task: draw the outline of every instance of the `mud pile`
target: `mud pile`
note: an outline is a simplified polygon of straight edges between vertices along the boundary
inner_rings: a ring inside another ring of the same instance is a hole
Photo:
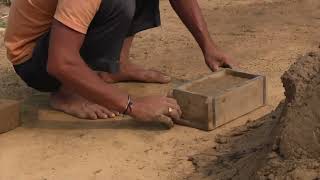
[[[282,81],[285,88],[286,99],[279,105],[275,111],[258,120],[252,122],[248,122],[245,126],[239,127],[228,134],[218,137],[216,141],[218,145],[212,149],[195,156],[191,159],[198,172],[188,179],[268,179],[272,180],[277,179],[293,180],[300,179],[320,179],[320,53],[313,52],[299,58],[282,77]]]
[[[320,158],[320,53],[310,53],[309,55],[301,58],[283,75],[282,80],[286,91],[286,108],[281,121],[283,125],[281,130],[280,145],[280,154],[285,158],[293,158],[297,159],[308,158]]]
[[[299,58],[296,63],[292,65],[290,69],[282,76],[282,80],[285,90],[286,99],[284,108],[281,116],[279,120],[280,127],[276,131],[277,136],[272,149],[278,154],[279,158],[269,160],[266,166],[262,168],[258,174],[258,177],[265,177],[266,175],[280,179],[320,179],[320,53],[314,53],[314,52]]]

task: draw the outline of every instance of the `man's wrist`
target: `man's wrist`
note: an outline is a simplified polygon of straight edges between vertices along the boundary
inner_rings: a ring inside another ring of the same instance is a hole
[[[201,48],[204,55],[211,54],[217,52],[218,52],[218,47],[211,41],[207,41],[209,42],[204,43],[203,47]]]

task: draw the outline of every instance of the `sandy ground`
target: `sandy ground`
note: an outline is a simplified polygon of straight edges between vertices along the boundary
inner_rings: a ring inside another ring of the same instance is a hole
[[[233,128],[244,124],[249,120],[258,119],[274,109],[284,97],[280,77],[294,61],[298,55],[319,48],[320,2],[317,0],[242,0],[238,1],[230,0],[202,0],[200,3],[209,26],[210,32],[219,45],[241,62],[241,68],[249,72],[266,75],[268,79],[268,91],[269,105],[216,130],[211,132],[205,132],[181,126],[177,126],[168,132],[157,125],[140,124],[130,121],[121,121],[105,124],[42,124],[31,118],[24,118],[25,124],[21,127],[8,133],[0,135],[0,180],[18,180],[27,179],[42,180],[75,179],[79,180],[112,179],[184,179],[195,176],[198,172],[189,157],[203,152],[216,146],[215,137],[219,134],[227,133]],[[211,73],[203,62],[202,54],[190,35],[181,23],[170,7],[168,1],[161,1],[162,19],[163,24],[161,28],[154,29],[137,35],[131,59],[136,63],[164,71],[176,79],[189,80]],[[0,66],[0,97],[19,98],[27,96],[31,91],[22,86],[17,77],[14,76],[9,64],[4,57],[5,52],[2,46]],[[159,92],[160,87],[166,88],[166,86],[152,85],[140,85],[141,89],[149,93]]]

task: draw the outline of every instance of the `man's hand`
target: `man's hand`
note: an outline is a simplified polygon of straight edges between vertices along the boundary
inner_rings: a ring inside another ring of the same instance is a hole
[[[182,114],[181,110],[175,99],[170,98],[162,96],[148,96],[146,97],[137,98],[133,99],[133,104],[131,113],[129,115],[135,118],[140,121],[148,122],[153,121],[159,121],[160,118],[165,116],[170,118],[174,120],[179,120]]]
[[[220,69],[221,68],[229,68],[233,69],[238,67],[238,63],[231,58],[227,55],[224,53],[220,51],[214,50],[212,50],[205,53],[204,54],[205,61],[208,66],[212,71],[216,71]]]
[[[172,6],[180,18],[192,34],[202,50],[207,64],[212,71],[215,71],[222,67],[236,68],[234,67],[238,65],[232,59],[225,54],[218,50],[217,49],[215,44],[210,35],[205,21],[198,3],[198,1],[194,0],[169,0]]]

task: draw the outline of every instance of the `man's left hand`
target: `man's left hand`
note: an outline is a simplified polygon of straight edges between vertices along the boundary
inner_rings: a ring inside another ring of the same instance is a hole
[[[217,71],[221,68],[229,68],[233,69],[238,68],[238,63],[230,57],[224,53],[218,50],[212,50],[205,53],[204,54],[205,61],[209,68],[213,71]]]

